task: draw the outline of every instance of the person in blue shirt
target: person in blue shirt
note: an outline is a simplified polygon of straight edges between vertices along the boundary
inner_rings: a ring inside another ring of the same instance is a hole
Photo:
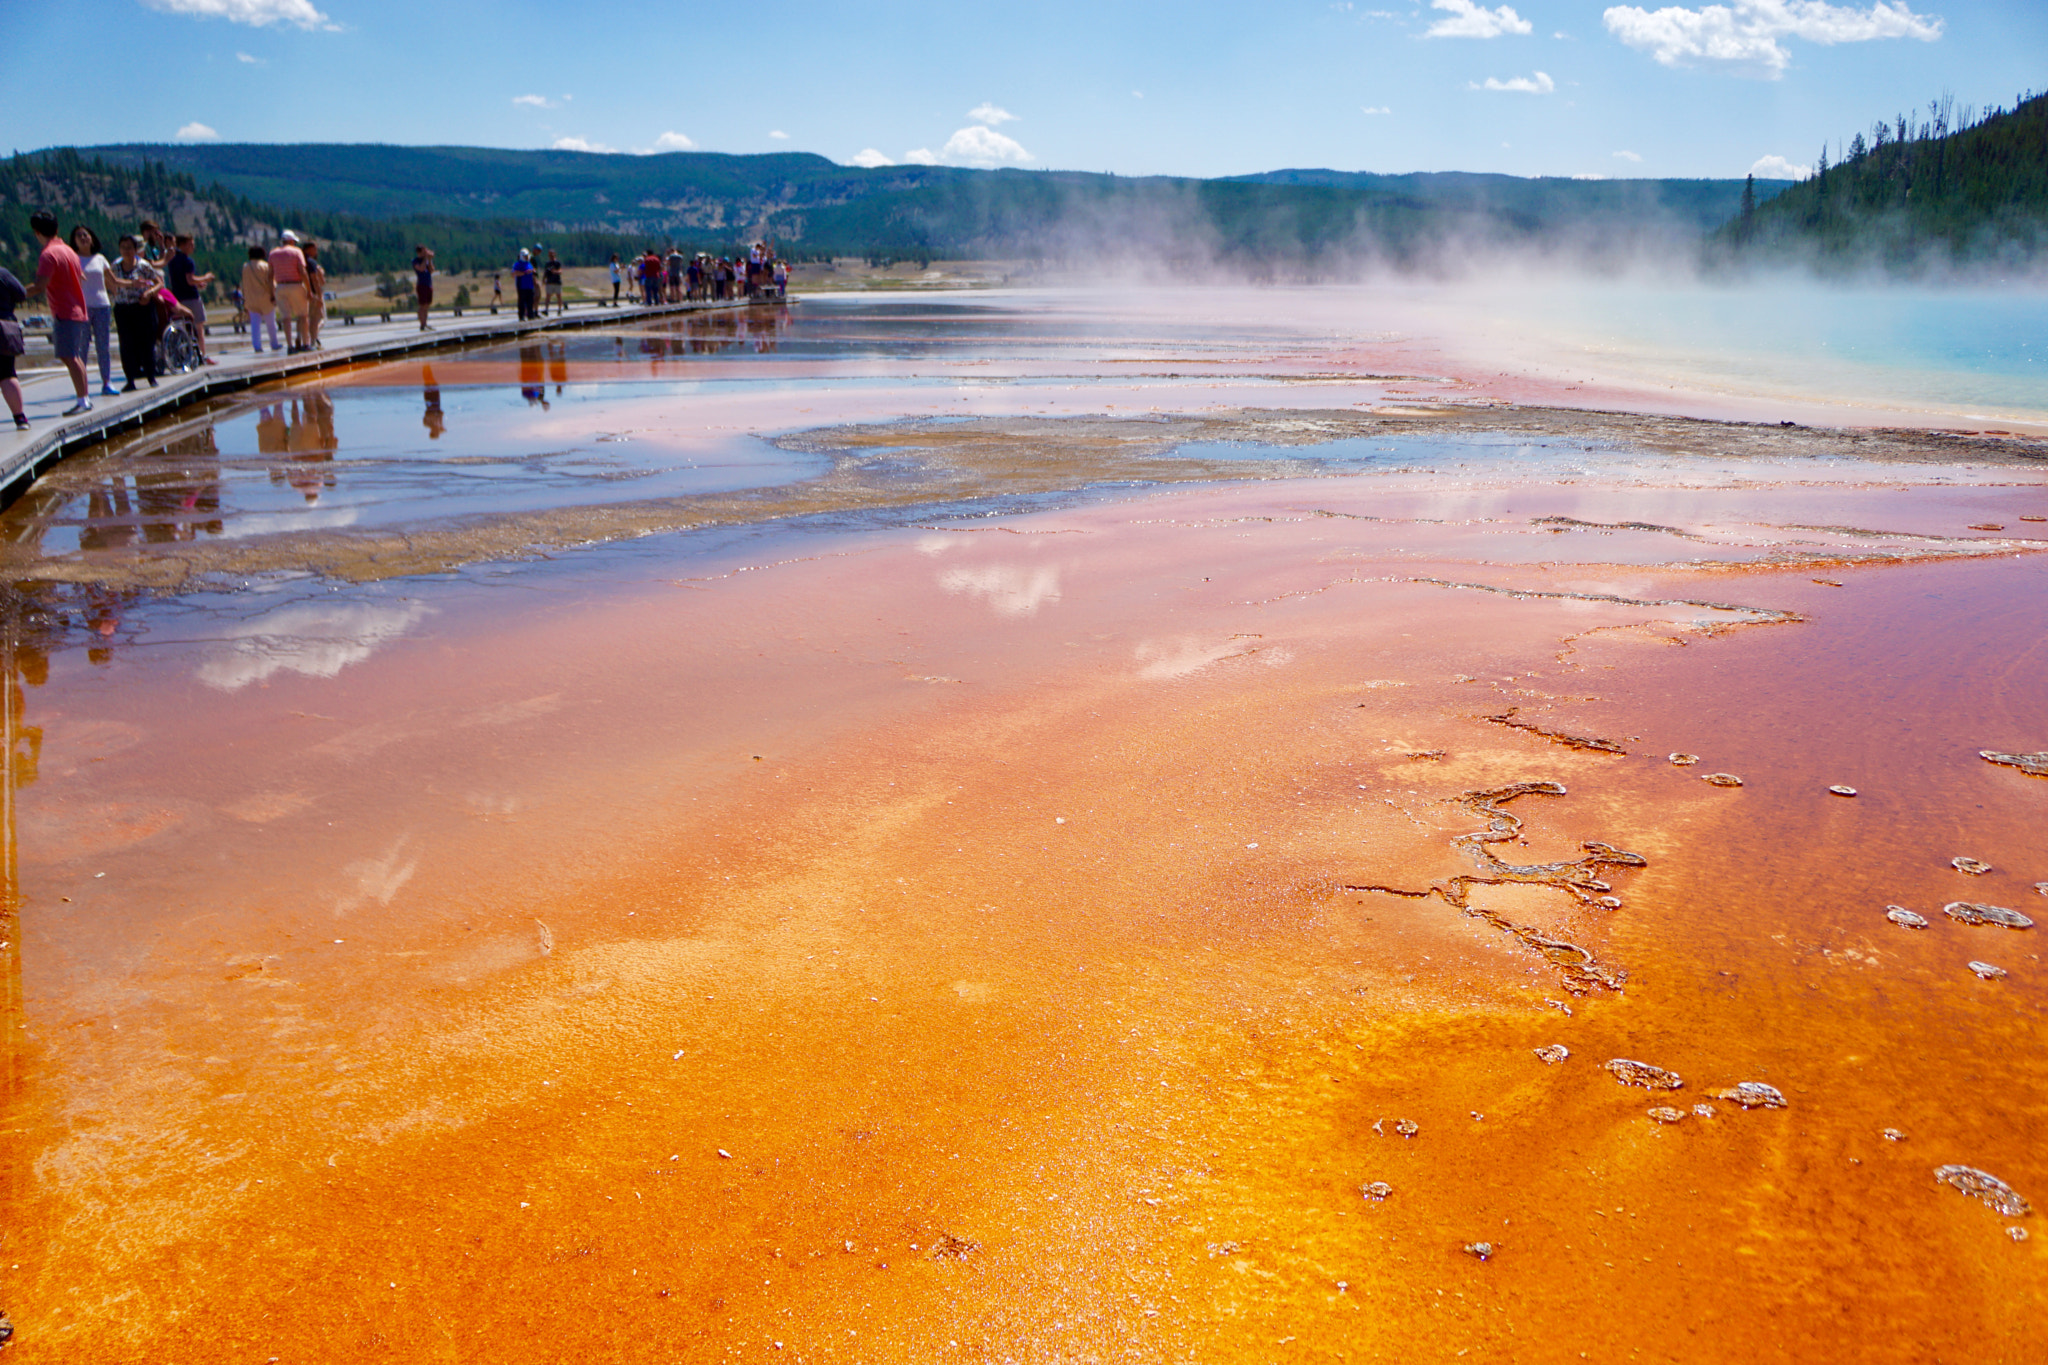
[[[537,275],[529,250],[522,248],[513,269],[517,299],[519,320],[538,320],[537,296]]]

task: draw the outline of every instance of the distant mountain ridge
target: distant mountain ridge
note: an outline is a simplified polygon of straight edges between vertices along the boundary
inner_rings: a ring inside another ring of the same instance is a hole
[[[1743,181],[1723,179],[1519,177],[1490,173],[1456,172],[1374,173],[1308,169],[1285,169],[1226,179],[1242,183],[1326,186],[1399,195],[1436,205],[1527,214],[1550,225],[1579,224],[1616,216],[1661,217],[1703,232],[1713,231],[1739,210]],[[1761,202],[1796,183],[1788,180],[1754,181]]]
[[[811,153],[731,154],[680,152],[640,155],[446,146],[413,147],[382,144],[122,144],[78,149],[112,163],[137,166],[153,162],[254,199],[288,208],[354,212],[373,217],[444,215],[475,219],[508,218],[631,234],[727,229],[742,233],[779,209],[832,205],[982,174],[957,168],[934,166],[850,167]]]
[[[1176,205],[1199,220],[1175,224],[1225,246],[1280,245],[1272,226],[1284,220],[1303,224],[1303,243],[1332,243],[1351,230],[1407,235],[1449,213],[1491,240],[1533,239],[1550,232],[1649,227],[1703,235],[1736,214],[1743,186],[1738,180],[1578,180],[1451,172],[1393,175],[1325,170],[1286,170],[1213,180],[907,165],[863,169],[802,152],[741,155],[689,151],[651,155],[371,144],[202,144],[119,144],[79,150],[118,165],[159,164],[265,204],[383,217],[517,218],[551,226],[660,237],[769,232],[804,253],[1012,253],[1044,242],[1058,215],[1079,211],[1098,231],[1140,230]]]

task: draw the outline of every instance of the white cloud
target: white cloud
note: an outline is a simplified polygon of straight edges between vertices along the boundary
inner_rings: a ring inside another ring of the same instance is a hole
[[[1393,112],[1390,107],[1381,107],[1361,106],[1361,112],[1367,115],[1389,115]]]
[[[1700,62],[1754,68],[1774,79],[1790,64],[1790,54],[1779,39],[1797,38],[1823,45],[1908,37],[1929,43],[1941,37],[1943,20],[1915,15],[1902,0],[1878,0],[1867,10],[1831,5],[1822,0],[1736,0],[1732,6],[1707,5],[1697,9],[1666,7],[1652,12],[1636,6],[1615,6],[1604,11],[1603,22],[1625,45],[1650,54],[1659,64],[1675,67]]]
[[[967,112],[966,118],[993,128],[1009,121],[1016,121],[1020,117],[988,101]]]
[[[1750,174],[1767,179],[1802,180],[1811,177],[1812,167],[1793,163],[1783,156],[1773,154],[1765,156],[1756,161],[1750,169]]]
[[[851,158],[851,164],[868,168],[876,168],[895,164],[893,160],[877,149],[866,148]]]
[[[767,135],[770,139],[777,140],[789,140],[790,136],[786,131],[778,130],[771,130]]]
[[[610,153],[616,150],[608,145],[575,136],[564,136],[556,139],[551,145],[551,149],[581,152],[598,153]]]
[[[1490,77],[1482,83],[1469,83],[1469,89],[1547,95],[1555,92],[1555,81],[1544,72],[1537,71],[1530,77],[1515,77],[1504,81]]]
[[[978,125],[960,129],[950,136],[941,151],[939,159],[981,166],[1029,162],[1035,158],[1014,140],[987,127]]]
[[[1531,23],[1521,18],[1512,7],[1505,5],[1489,10],[1470,0],[1431,0],[1432,8],[1446,12],[1453,17],[1434,21],[1423,37],[1463,37],[1487,39],[1507,34],[1529,34],[1532,30]]]
[[[203,123],[195,121],[180,127],[174,135],[175,141],[186,142],[214,141],[219,139],[219,134],[215,129]]]
[[[907,164],[928,165],[938,165],[938,157],[927,148],[918,148],[907,151],[903,156],[902,161]]]
[[[557,108],[557,104],[544,96],[536,94],[526,94],[512,98],[511,102],[517,106],[527,106],[545,110]]]
[[[334,28],[330,18],[307,0],[143,0],[149,7],[165,13],[206,18],[222,18],[232,22],[261,28],[280,23],[305,29]]]
[[[691,138],[679,132],[665,131],[655,141],[653,150],[658,152],[694,150],[698,145]]]
[[[266,60],[238,50],[235,55],[236,59],[239,63],[258,66],[267,65]]]
[[[1132,97],[1138,99],[1143,99],[1144,95],[1142,91],[1138,90],[1132,90]]]
[[[1635,152],[1626,150],[1618,150],[1612,153],[1613,157],[1635,163],[1640,163],[1643,159],[1641,155]]]

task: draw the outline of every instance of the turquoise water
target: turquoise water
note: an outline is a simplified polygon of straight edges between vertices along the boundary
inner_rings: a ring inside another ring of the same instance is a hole
[[[1606,368],[1724,391],[1997,416],[2036,416],[2048,412],[2048,296],[2036,288],[1947,290],[1892,287],[1836,288],[1802,283],[1731,288],[1600,285],[1544,294],[1557,330]]]

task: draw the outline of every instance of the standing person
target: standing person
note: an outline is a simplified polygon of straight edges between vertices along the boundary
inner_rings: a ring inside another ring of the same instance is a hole
[[[79,224],[70,236],[73,248],[80,260],[91,338],[96,346],[103,396],[117,396],[111,382],[111,299],[106,288],[106,272],[109,265],[95,231]]]
[[[542,271],[544,291],[543,312],[549,304],[554,307],[557,317],[565,311],[563,296],[562,267],[555,250],[549,249]]]
[[[665,259],[666,289],[666,299],[669,304],[682,302],[683,278],[686,261],[679,249],[672,244]]]
[[[420,332],[432,330],[428,323],[428,316],[433,297],[434,251],[423,244],[417,244],[412,266],[416,279],[416,291]]]
[[[25,341],[20,324],[15,317],[16,306],[27,299],[27,291],[12,273],[0,266],[0,395],[5,401],[18,431],[25,431],[30,424],[25,412],[22,390],[16,374],[16,360],[25,350]]]
[[[248,258],[242,266],[240,285],[248,318],[248,333],[253,352],[259,354],[264,350],[263,335],[267,329],[271,350],[279,349],[276,321],[276,298],[267,254],[262,247],[253,245],[248,248]]]
[[[114,326],[118,339],[125,383],[122,393],[134,392],[137,380],[146,378],[151,387],[157,387],[156,345],[160,331],[155,297],[164,285],[160,271],[139,256],[140,244],[134,235],[124,235],[118,242],[119,255],[108,271]]]
[[[612,291],[612,305],[615,309],[620,303],[620,293],[623,280],[619,259],[615,252],[610,256],[609,274]]]
[[[307,293],[308,297],[307,340],[308,350],[321,347],[320,333],[326,310],[325,294],[326,272],[319,260],[317,242],[308,238],[302,245],[307,264]]]
[[[164,234],[158,225],[152,220],[145,220],[139,225],[141,255],[142,259],[159,268],[168,255]]]
[[[701,299],[703,254],[699,253],[688,262],[685,273],[686,281],[685,299],[693,303]]]
[[[212,273],[199,274],[191,253],[196,241],[190,234],[179,234],[173,239],[174,250],[166,264],[166,273],[173,297],[191,312],[193,319],[193,331],[203,362],[210,365],[219,363],[207,351],[205,311],[201,291],[216,278]]]
[[[288,354],[296,354],[304,350],[307,309],[306,284],[306,263],[295,232],[287,230],[282,233],[280,246],[269,253],[268,260],[276,299],[278,319],[286,338]]]
[[[502,287],[501,272],[494,269],[492,276],[492,294],[490,310],[493,315],[499,312],[502,301]]]
[[[787,287],[789,272],[789,266],[786,260],[777,257],[773,266],[773,278],[774,294],[776,298],[784,300],[787,296]]]
[[[513,268],[518,318],[523,321],[537,319],[537,286],[536,273],[528,249],[522,248]]]
[[[30,216],[31,229],[41,245],[36,283],[26,288],[27,297],[45,296],[52,315],[53,339],[57,356],[71,377],[76,397],[75,404],[62,415],[73,416],[92,411],[84,362],[89,350],[90,324],[85,298],[83,274],[77,254],[57,237],[57,219],[48,210],[38,210]]]

